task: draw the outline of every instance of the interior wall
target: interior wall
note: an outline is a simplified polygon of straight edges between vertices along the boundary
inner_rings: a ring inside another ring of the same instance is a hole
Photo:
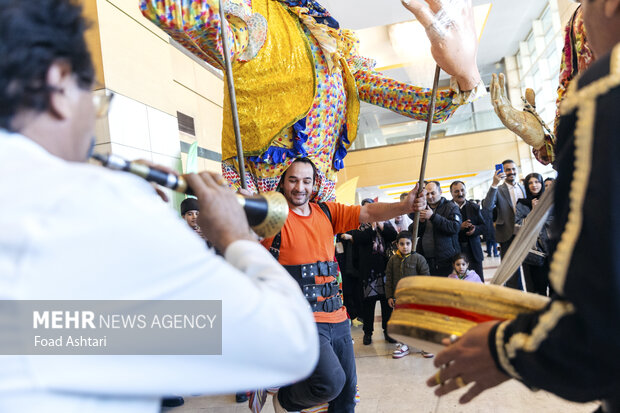
[[[506,159],[513,159],[522,165],[530,160],[537,162],[531,154],[529,146],[506,128],[485,132],[431,140],[426,171],[426,177],[448,176],[494,169],[494,165]],[[376,186],[388,183],[401,182],[418,179],[422,159],[423,141],[409,143],[350,152],[345,159],[345,168],[338,173],[339,184],[358,175],[358,187]],[[523,165],[528,169],[529,165]]]
[[[114,92],[115,96],[108,118],[97,122],[97,150],[111,150],[117,154],[131,159],[142,158],[176,168],[185,170],[186,154],[181,154],[181,142],[195,143],[211,156],[198,158],[198,169],[220,172],[223,87],[221,78],[208,69],[205,64],[189,56],[170,43],[169,36],[143,17],[136,0],[82,0],[87,18],[95,23],[88,37],[100,82],[106,89]],[[177,111],[194,118],[195,136],[178,132]]]

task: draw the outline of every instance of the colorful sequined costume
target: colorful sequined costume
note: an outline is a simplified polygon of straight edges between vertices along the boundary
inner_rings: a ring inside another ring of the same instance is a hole
[[[560,104],[564,98],[569,84],[579,73],[583,73],[594,61],[594,55],[588,45],[585,27],[583,22],[581,6],[574,13],[569,22],[565,28],[565,39],[560,70],[560,83],[557,90],[558,95],[556,115],[554,123],[554,134],[557,133],[557,128],[560,116],[559,111]],[[533,153],[537,160],[545,165],[554,162],[556,141],[552,135],[545,134],[545,144],[540,148],[533,148]]]
[[[340,29],[338,24],[315,0],[227,0],[224,5],[229,28],[227,32],[231,51],[245,160],[248,189],[254,192],[275,190],[282,173],[296,157],[309,157],[320,171],[315,189],[318,201],[334,200],[336,172],[344,166],[343,159],[356,136],[360,99],[415,119],[426,120],[430,90],[416,87],[387,78],[373,70],[374,62],[356,55],[357,41],[351,31]],[[220,35],[218,0],[140,0],[143,14],[198,57],[218,68],[224,68]],[[224,176],[235,189],[240,186],[227,86],[225,89],[222,150]],[[434,122],[444,121],[461,105],[484,93],[482,82],[474,91],[460,92],[454,80],[451,89],[439,92]]]

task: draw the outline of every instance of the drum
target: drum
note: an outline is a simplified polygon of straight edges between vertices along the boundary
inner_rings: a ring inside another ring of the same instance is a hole
[[[398,284],[395,293],[396,305],[388,324],[388,334],[398,341],[419,349],[431,352],[438,352],[444,347],[441,343],[442,339],[455,335],[459,337],[471,328],[485,321],[514,319],[518,314],[539,310],[546,306],[549,301],[547,297],[495,285],[483,284],[448,278],[425,276],[411,276],[403,278]]]

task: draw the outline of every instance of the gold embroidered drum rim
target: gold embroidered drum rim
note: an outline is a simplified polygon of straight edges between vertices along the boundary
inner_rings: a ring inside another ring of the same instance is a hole
[[[432,344],[440,344],[442,339],[455,335],[460,336],[479,323],[458,316],[459,312],[473,313],[483,318],[514,319],[518,314],[530,312],[543,308],[549,301],[547,297],[495,285],[482,284],[440,277],[420,276],[405,277],[398,283],[395,294],[397,305],[388,324],[388,333],[397,340],[407,343],[407,338]],[[423,309],[401,308],[408,305],[424,306]],[[450,315],[445,314],[442,309],[452,310]],[[432,307],[438,307],[438,312],[432,311]]]

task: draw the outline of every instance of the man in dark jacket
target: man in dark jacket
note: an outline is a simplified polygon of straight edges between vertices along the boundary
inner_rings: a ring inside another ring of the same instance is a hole
[[[459,207],[462,220],[459,233],[459,241],[462,252],[468,255],[470,261],[469,268],[473,270],[479,275],[482,282],[484,283],[483,268],[482,264],[484,257],[481,245],[480,236],[485,232],[486,228],[485,222],[481,214],[480,208],[475,202],[466,200],[467,192],[465,184],[461,181],[454,181],[450,186],[450,190],[454,202]]]
[[[461,214],[457,205],[441,196],[441,187],[437,181],[430,181],[426,186],[428,208],[420,212],[420,224],[418,232],[419,238],[416,251],[423,255],[429,264],[431,275],[440,276],[448,276],[452,270],[451,258],[460,252],[458,236],[462,221]]]

